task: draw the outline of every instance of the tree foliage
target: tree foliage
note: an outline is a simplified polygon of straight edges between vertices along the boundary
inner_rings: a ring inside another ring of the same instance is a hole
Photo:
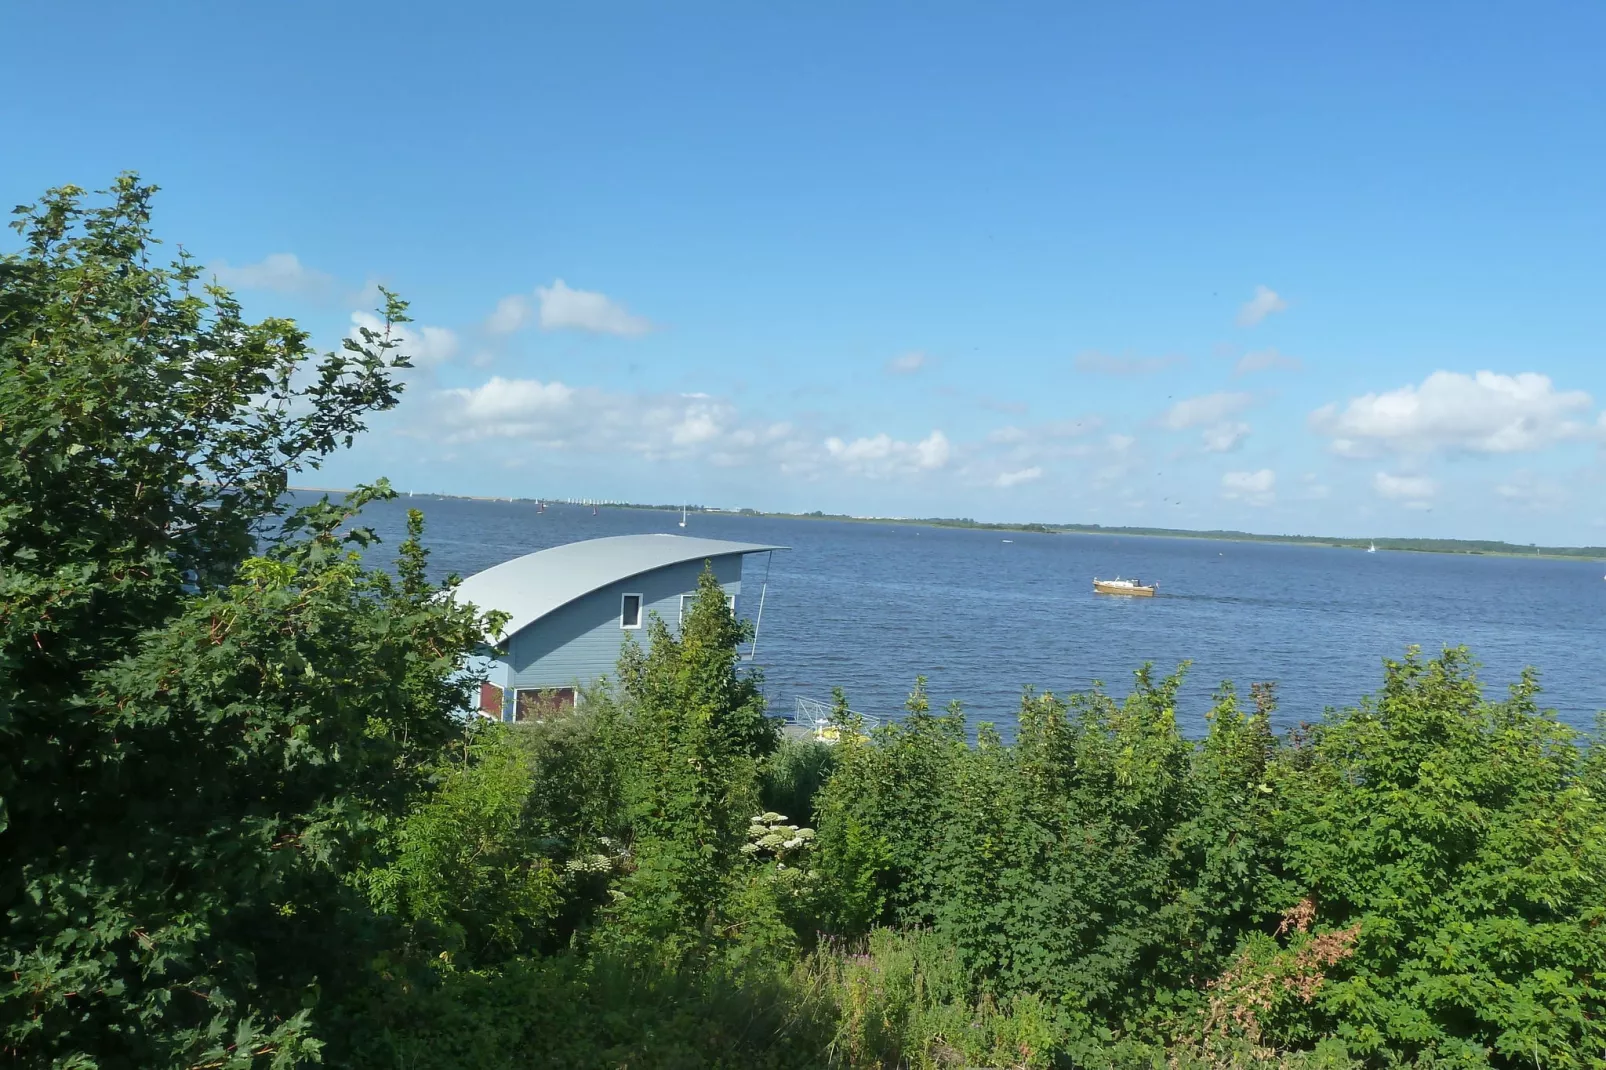
[[[677,635],[656,614],[648,621],[648,649],[628,646],[620,662],[620,687],[630,710],[626,802],[632,859],[612,911],[618,937],[640,949],[652,947],[670,962],[721,930],[721,904],[740,856],[749,817],[758,805],[758,762],[776,745],[776,730],[765,714],[757,678],[739,672],[738,646],[746,632],[731,612],[724,591],[709,569],[700,577],[698,593]]]
[[[1537,709],[1537,681],[1528,673],[1502,702],[1486,702],[1461,650],[1426,661],[1415,653],[1390,664],[1377,700],[1323,721],[1300,746],[1281,754],[1275,770],[1275,833],[1291,880],[1317,904],[1316,917],[1333,928],[1359,925],[1358,949],[1306,1014],[1287,1022],[1288,1035],[1303,1042],[1330,1031],[1360,1056],[1428,1059],[1439,1065],[1475,1065],[1485,1058],[1506,1064],[1593,1065],[1606,1049],[1601,1022],[1606,1003],[1600,975],[1606,963],[1606,811],[1591,772],[1595,758],[1574,733]]]
[[[281,518],[286,481],[359,433],[365,415],[395,403],[400,356],[388,328],[405,318],[403,302],[387,295],[386,327],[320,358],[290,321],[247,322],[227,292],[203,285],[186,255],[160,268],[148,224],[151,188],[126,175],[97,203],[68,186],[17,212],[23,250],[0,259],[0,801],[0,1047],[25,1062],[70,1065],[291,1065],[317,1050],[309,1015],[321,992],[337,990],[359,970],[373,932],[347,879],[387,816],[403,813],[462,702],[452,676],[480,633],[478,621],[425,586],[417,522],[393,576],[364,568],[358,554],[373,536],[348,524],[364,503],[389,492],[382,486]]]

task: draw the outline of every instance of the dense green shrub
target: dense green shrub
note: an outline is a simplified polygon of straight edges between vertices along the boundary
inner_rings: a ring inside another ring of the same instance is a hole
[[[495,969],[443,974],[425,985],[363,1007],[352,1044],[340,1061],[354,1070],[464,1070],[507,1070],[629,1067],[633,1070],[746,1070],[810,1070],[827,1064],[832,1025],[829,1006],[779,976],[732,974],[717,965],[671,970],[595,950],[586,954],[564,951],[551,956],[515,958]]]
[[[386,325],[320,358],[290,321],[247,322],[227,292],[199,285],[199,269],[183,254],[168,268],[153,266],[148,187],[124,176],[98,205],[68,186],[17,212],[23,249],[0,258],[0,1052],[26,1066],[289,1066],[316,1053],[314,1013],[320,1000],[359,984],[369,955],[391,938],[349,879],[387,821],[403,815],[426,780],[463,700],[455,675],[484,625],[425,585],[417,522],[394,575],[363,568],[357,554],[372,535],[349,527],[355,511],[387,490],[364,490],[343,507],[321,503],[281,521],[285,483],[361,431],[365,415],[394,404],[400,359],[390,332],[406,306],[387,295]]]
[[[985,725],[969,747],[958,712],[932,718],[918,685],[904,723],[882,728],[871,742],[847,742],[820,806],[820,867],[842,900],[827,910],[846,936],[867,922],[930,926],[949,939],[983,989],[1005,997],[1047,992],[1091,1021],[1128,1020],[1198,1000],[1188,979],[1213,974],[1244,930],[1259,921],[1259,890],[1270,881],[1257,845],[1261,774],[1270,746],[1265,709],[1245,717],[1230,691],[1221,694],[1206,742],[1197,748],[1178,734],[1173,703],[1180,676],[1154,682],[1145,670],[1128,700],[1118,704],[1100,692],[1065,700],[1029,693],[1021,704],[1019,738],[1008,747]],[[862,906],[880,894],[878,914]]]
[[[784,738],[760,767],[760,802],[766,810],[778,812],[806,825],[814,821],[816,796],[834,771],[836,750],[830,744],[814,739]]]
[[[1606,824],[1596,747],[1537,709],[1535,679],[1527,674],[1502,702],[1485,702],[1463,650],[1425,661],[1413,651],[1403,662],[1388,662],[1384,687],[1373,702],[1331,715],[1293,746],[1283,749],[1272,770],[1277,848],[1292,883],[1315,904],[1315,924],[1331,930],[1359,926],[1357,949],[1309,1005],[1297,1005],[1277,1019],[1277,1032],[1289,1041],[1307,1043],[1331,1033],[1357,1054],[1378,1059],[1417,1059],[1443,1065],[1597,1066],[1606,1055],[1606,989],[1601,978],[1606,956]]]
[[[1229,1040],[1249,1051],[1320,1049],[1329,1056],[1476,1065],[1538,1059],[1545,1065],[1584,1065],[1601,1054],[1602,889],[1606,844],[1595,751],[1536,707],[1534,680],[1526,677],[1503,702],[1485,702],[1460,650],[1388,664],[1379,697],[1279,743],[1269,731],[1270,691],[1257,687],[1253,711],[1244,712],[1230,688],[1220,692],[1204,741],[1188,742],[1175,729],[1176,676],[1156,682],[1140,671],[1130,697],[1028,695],[1021,706],[1019,738],[1007,747],[984,725],[969,746],[958,716],[931,717],[917,685],[908,719],[861,743],[848,737],[820,803],[819,868],[825,876],[823,917],[846,936],[875,923],[928,927],[953,948],[975,995],[1049,999],[1066,1029],[1066,1048],[1088,1061],[1122,1046]]]
[[[467,725],[462,743],[446,752],[435,791],[398,822],[378,846],[385,863],[366,869],[361,878],[375,909],[404,923],[408,936],[403,952],[423,945],[463,966],[502,961],[511,955],[535,949],[558,914],[560,871],[541,850],[548,846],[527,816],[537,769],[514,739],[509,725],[481,723]]]

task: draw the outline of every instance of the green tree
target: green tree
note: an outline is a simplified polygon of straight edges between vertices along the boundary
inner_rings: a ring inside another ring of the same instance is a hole
[[[373,535],[350,525],[357,510],[389,489],[364,489],[341,507],[325,501],[284,518],[284,492],[291,474],[316,466],[398,398],[395,324],[405,320],[405,304],[386,293],[385,324],[320,357],[290,320],[247,321],[227,291],[205,285],[188,255],[158,267],[149,223],[152,189],[125,175],[97,202],[66,186],[17,211],[22,248],[0,258],[0,861],[0,1049],[22,1063],[70,1066],[288,1066],[316,1051],[310,1016],[321,996],[350,982],[374,925],[348,878],[385,820],[403,812],[453,729],[463,656],[483,635],[483,623],[426,585],[416,515],[395,576],[366,569],[358,557]]]
[[[527,813],[537,768],[509,727],[491,722],[469,725],[461,746],[452,749],[435,792],[400,821],[385,843],[387,863],[366,873],[365,882],[376,908],[404,920],[410,928],[408,950],[440,950],[462,967],[498,961],[533,948],[557,914],[560,896],[558,872],[541,850],[542,843]]]
[[[746,630],[731,612],[724,592],[711,570],[704,569],[696,598],[677,635],[656,614],[649,622],[650,649],[628,646],[620,661],[620,684],[632,714],[627,726],[632,756],[627,784],[626,815],[632,834],[632,870],[620,885],[613,915],[617,939],[670,963],[720,933],[720,908],[733,873],[742,862],[746,831],[758,804],[758,762],[776,747],[777,731],[766,712],[756,675],[739,673],[739,647]]]
[[[1374,701],[1326,717],[1300,746],[1283,751],[1273,768],[1281,847],[1290,876],[1313,903],[1315,931],[1358,929],[1356,949],[1310,1003],[1291,1005],[1278,1025],[1285,1040],[1307,1043],[1331,1033],[1357,1055],[1380,1061],[1417,1059],[1432,1065],[1596,1066],[1606,1048],[1606,991],[1600,979],[1606,966],[1606,810],[1590,779],[1596,758],[1581,750],[1575,733],[1536,708],[1537,680],[1527,673],[1502,702],[1486,702],[1464,649],[1425,660],[1413,649],[1403,661],[1387,663],[1384,687]]]

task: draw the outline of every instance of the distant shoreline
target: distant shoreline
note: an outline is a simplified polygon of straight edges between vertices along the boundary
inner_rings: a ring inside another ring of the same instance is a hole
[[[1044,534],[1107,535],[1303,545],[1362,550],[1373,544],[1381,551],[1571,560],[1606,560],[1606,547],[1559,547],[1525,546],[1492,540],[1426,539],[1387,537],[1361,539],[1317,536],[1259,534],[1233,530],[1196,530],[1086,524],[1056,524],[1023,522],[993,523],[961,518],[874,517],[841,514],[769,512],[750,509],[723,509],[688,504],[688,513],[773,519],[810,520]],[[430,499],[533,504],[539,502],[577,507],[613,508],[671,512],[681,512],[682,505],[544,499],[529,497],[471,496],[429,492],[419,493],[398,492],[398,498],[419,497]],[[342,488],[289,487],[290,491],[305,493],[348,493]]]

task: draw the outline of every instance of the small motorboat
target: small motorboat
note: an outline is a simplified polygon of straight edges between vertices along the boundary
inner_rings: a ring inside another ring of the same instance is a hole
[[[1143,584],[1140,580],[1118,578],[1105,580],[1094,577],[1094,592],[1101,594],[1146,597],[1153,597],[1157,590],[1158,584]]]

